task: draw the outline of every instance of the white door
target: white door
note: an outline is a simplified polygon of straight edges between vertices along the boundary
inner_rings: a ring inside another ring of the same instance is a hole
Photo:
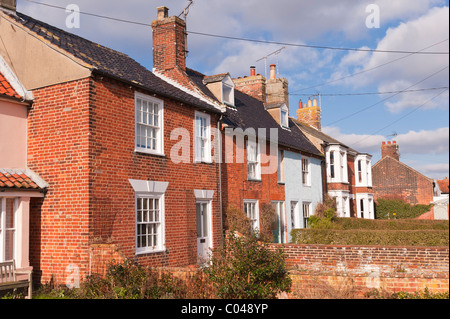
[[[196,206],[197,226],[197,247],[198,263],[205,263],[208,259],[210,252],[210,248],[212,248],[211,239],[211,226],[210,228],[211,221],[210,202],[197,202]]]

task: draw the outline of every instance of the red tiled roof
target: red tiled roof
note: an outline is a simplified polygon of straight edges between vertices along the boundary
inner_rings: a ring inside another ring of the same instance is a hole
[[[449,193],[449,179],[446,179],[442,180],[437,180],[437,182],[442,193]]]
[[[13,88],[3,75],[4,74],[0,73],[0,95],[5,95],[11,97],[17,98],[21,98],[20,96]]]
[[[9,188],[32,189],[41,189],[32,179],[32,177],[28,176],[24,171],[16,170],[8,170],[0,169],[0,188]]]

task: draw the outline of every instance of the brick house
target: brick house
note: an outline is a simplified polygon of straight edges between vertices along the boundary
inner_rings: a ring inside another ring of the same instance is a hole
[[[317,102],[316,97],[303,104],[300,100],[297,112],[297,119],[293,121],[298,127],[322,153],[325,157],[325,165],[323,175],[326,182],[326,193],[336,200],[338,217],[353,217],[371,219],[375,219],[374,198],[372,183],[372,156],[366,153],[362,153],[355,150],[321,131],[321,109]]]
[[[429,205],[433,200],[433,180],[418,172],[400,161],[399,145],[396,141],[390,142],[383,142],[381,146],[381,153],[382,157],[373,167],[373,187],[375,198],[385,197],[386,198],[399,198],[410,204],[420,204]]]
[[[216,135],[215,140],[220,137],[223,142],[221,144],[222,156],[216,153],[214,160],[221,162],[222,208],[224,212],[230,205],[243,210],[249,216],[255,229],[259,227],[259,214],[264,204],[272,204],[277,213],[277,224],[274,230],[274,240],[278,242],[288,242],[291,228],[304,227],[304,213],[313,212],[315,205],[323,200],[322,191],[321,166],[323,157],[298,128],[288,118],[288,88],[286,79],[276,79],[273,75],[269,81],[251,69],[251,75],[242,79],[232,79],[229,73],[219,74],[208,76],[186,67],[184,56],[185,48],[185,22],[175,16],[170,17],[166,7],[159,7],[157,20],[153,22],[154,73],[166,81],[193,95],[197,94],[222,107],[225,111],[222,115],[220,134]],[[271,130],[276,133],[275,150],[271,149]],[[163,50],[176,53],[177,58],[169,59]],[[306,183],[302,183],[302,159]],[[167,43],[168,38],[173,42]],[[294,175],[299,178],[293,180]]]
[[[204,157],[198,158],[198,153],[207,154],[207,146],[211,144],[211,139],[203,134],[205,130],[214,131],[223,112],[221,106],[197,92],[190,94],[163,80],[126,55],[71,34],[18,12],[5,5],[7,1],[1,1],[0,30],[5,47],[0,47],[0,54],[8,65],[13,65],[18,77],[26,89],[32,92],[34,99],[28,114],[27,151],[26,166],[44,179],[49,184],[44,198],[31,198],[29,231],[30,263],[33,267],[36,282],[54,281],[62,285],[75,270],[83,278],[104,266],[100,257],[107,254],[111,258],[130,258],[144,265],[163,266],[183,266],[197,264],[199,256],[221,243],[220,166]],[[184,162],[175,161],[176,153],[171,152],[181,145],[188,150],[189,160]],[[195,148],[190,141],[179,140],[174,132],[180,128],[191,138],[201,142]],[[166,65],[176,52],[166,52]],[[158,66],[158,52],[155,50],[155,65]]]

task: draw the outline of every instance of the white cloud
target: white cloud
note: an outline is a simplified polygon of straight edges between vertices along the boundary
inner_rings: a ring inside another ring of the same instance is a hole
[[[374,70],[354,77],[348,78],[346,84],[355,87],[371,84],[375,84],[380,92],[403,90],[409,88],[413,89],[449,86],[449,69],[442,70],[448,65],[448,55],[424,55],[418,54],[407,56],[407,54],[402,55],[383,53],[372,53],[369,60],[365,54],[351,52],[342,59],[337,70],[333,75],[332,79],[344,75],[368,69]],[[388,29],[384,37],[378,42],[377,50],[392,50],[417,51],[437,43],[442,42],[426,50],[449,52],[448,30],[449,26],[449,7],[436,7],[431,9],[425,14],[415,19],[400,23],[397,27]],[[405,109],[414,108],[424,103],[435,95],[435,91],[426,92],[422,92],[401,94],[388,101],[386,105],[390,112],[399,112]],[[443,95],[425,106],[425,108],[448,108],[448,95]],[[411,86],[421,81],[417,86]],[[398,61],[390,63],[393,59]]]

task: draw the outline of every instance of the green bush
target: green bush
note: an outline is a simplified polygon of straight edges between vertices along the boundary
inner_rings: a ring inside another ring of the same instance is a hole
[[[333,224],[333,229],[340,229],[347,230],[356,229],[379,230],[449,230],[449,221],[420,220],[414,219],[406,219],[384,220],[356,219],[358,218],[336,218]]]
[[[376,214],[376,219],[401,219],[408,218],[412,219],[417,217],[431,210],[432,205],[423,205],[419,204],[415,205],[411,205],[399,199],[394,199],[378,198],[375,208]]]
[[[289,291],[291,286],[291,280],[286,269],[284,257],[282,250],[273,251],[261,244],[255,236],[247,237],[238,237],[231,233],[226,238],[224,246],[218,249],[213,252],[210,265],[204,269],[209,282],[213,285],[219,298],[232,299],[260,299],[275,298],[278,292]]]

